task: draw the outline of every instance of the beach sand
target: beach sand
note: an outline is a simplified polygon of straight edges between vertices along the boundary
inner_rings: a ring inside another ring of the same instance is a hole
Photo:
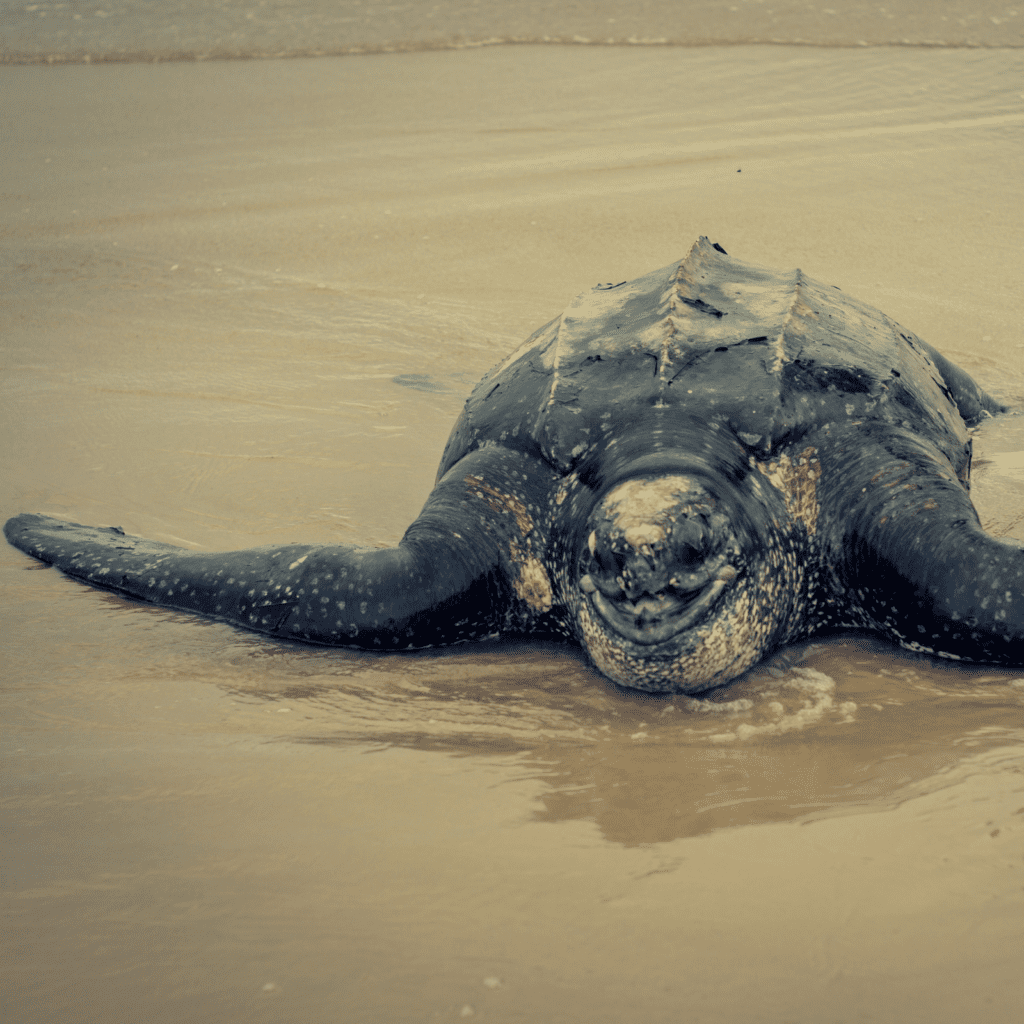
[[[856,634],[788,649],[708,702],[625,693],[604,682],[570,646],[502,642],[404,657],[290,646],[88,589],[4,546],[1,557],[5,937],[0,976],[11,1021],[429,1021],[974,1022],[1006,1024],[1024,1004],[1024,679],[1022,673],[940,663]],[[0,514],[34,510],[208,550],[290,541],[395,544],[427,495],[448,432],[472,383],[520,341],[597,281],[628,279],[679,258],[704,233],[742,260],[801,269],[883,309],[953,358],[1003,400],[1024,407],[1021,266],[1022,56],[1013,48],[845,46],[496,46],[298,60],[26,65],[0,68],[4,148]],[[990,532],[1024,542],[1024,425],[1008,417],[977,433],[975,499]]]

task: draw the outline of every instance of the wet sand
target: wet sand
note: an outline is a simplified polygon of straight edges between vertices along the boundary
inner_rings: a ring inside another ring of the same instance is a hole
[[[1007,1022],[1024,999],[1024,681],[1023,674],[933,661],[856,634],[789,649],[707,702],[629,694],[604,683],[571,647],[507,642],[397,658],[290,646],[87,589],[5,547],[0,552],[3,647],[5,938],[1,977],[11,1020],[389,1020]],[[210,550],[294,540],[395,543],[420,507],[464,394],[488,367],[595,281],[627,279],[677,258],[704,233],[744,260],[802,269],[884,309],[951,356],[1005,401],[1024,406],[1020,256],[1021,58],[1012,50],[517,47],[296,61],[3,68],[3,380],[0,515],[33,510]],[[976,502],[991,532],[1024,541],[1021,418],[986,425],[976,439]]]

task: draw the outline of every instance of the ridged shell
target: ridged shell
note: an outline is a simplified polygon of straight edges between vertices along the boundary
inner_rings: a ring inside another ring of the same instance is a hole
[[[541,457],[564,473],[611,437],[662,428],[676,421],[725,424],[756,458],[764,460],[823,425],[866,424],[879,421],[906,426],[932,439],[956,461],[966,439],[963,422],[925,343],[878,310],[795,270],[783,272],[735,260],[702,236],[683,260],[628,283],[598,286],[578,296],[563,314],[542,328],[486,375],[474,390],[450,438],[441,467],[442,474],[470,450],[495,443]]]

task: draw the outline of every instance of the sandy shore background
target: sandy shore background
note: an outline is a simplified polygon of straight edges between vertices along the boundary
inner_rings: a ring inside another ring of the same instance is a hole
[[[0,4],[2,154],[0,515],[31,509],[211,550],[288,540],[395,543],[426,498],[447,433],[469,388],[491,364],[595,281],[627,279],[678,258],[703,233],[743,260],[802,269],[884,309],[950,355],[1002,399],[1024,408],[1021,14],[1008,5],[844,6],[738,3],[544,5]],[[287,646],[84,588],[6,547],[0,550],[5,928],[0,975],[13,1021],[415,1021],[988,1022],[1006,1024],[1024,1003],[1024,679],[1017,673],[934,662],[855,635],[787,650],[709,702],[620,693],[560,645],[497,644],[397,658]],[[990,532],[1024,541],[1024,426],[1019,415],[985,426],[976,439],[975,501]],[[669,39],[689,46],[465,45],[492,39],[595,38],[616,17],[612,40]],[[182,59],[361,49],[410,51],[297,60]]]

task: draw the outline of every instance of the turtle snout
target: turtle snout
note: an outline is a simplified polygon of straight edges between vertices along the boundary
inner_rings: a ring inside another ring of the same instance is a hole
[[[606,522],[591,533],[588,540],[589,558],[580,584],[588,594],[598,590],[609,598],[635,600],[645,594],[654,594],[668,586],[670,574],[665,563],[666,546],[664,529],[657,526],[645,526],[626,530],[618,529]]]
[[[725,518],[702,510],[691,514],[681,514],[670,524],[641,524],[622,529],[609,522],[601,523],[588,537],[589,558],[584,555],[581,566],[580,588],[587,594],[598,592],[610,600],[636,602],[646,597],[658,597],[670,592],[682,599],[701,590],[721,575],[729,560],[723,549],[730,534]]]
[[[660,544],[657,548],[648,548],[639,552],[634,550],[625,556],[620,587],[628,600],[633,601],[646,595],[655,595],[669,586],[671,574],[664,558],[665,550]]]
[[[636,601],[645,596],[656,596],[670,587],[691,589],[701,585],[708,576],[702,569],[707,547],[705,532],[700,523],[682,524],[670,536],[662,526],[641,526],[627,530],[597,529],[590,536],[588,547],[591,555],[581,580],[581,585],[585,592],[599,591],[610,599]]]

